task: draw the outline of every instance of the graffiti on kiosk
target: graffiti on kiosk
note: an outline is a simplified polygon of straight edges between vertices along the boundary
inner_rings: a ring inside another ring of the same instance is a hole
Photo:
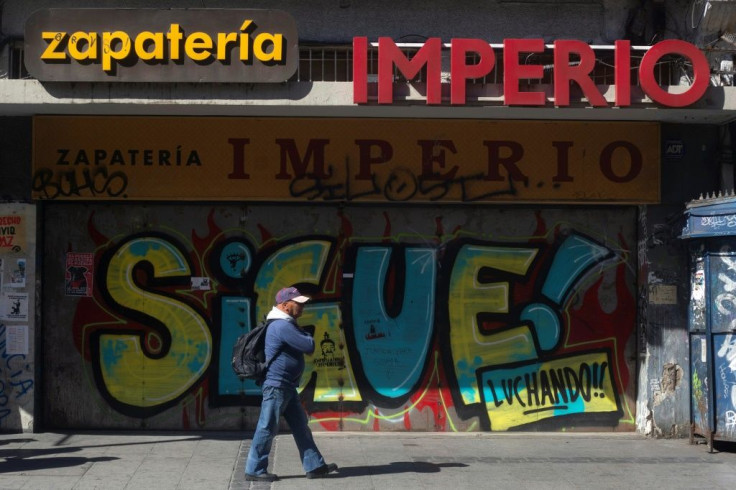
[[[74,323],[76,337],[93,373],[97,389],[110,406],[125,415],[144,418],[195,400],[199,424],[205,424],[207,409],[260,403],[260,387],[236,377],[229,366],[233,340],[269,312],[275,292],[284,284],[298,284],[314,297],[299,321],[317,340],[299,387],[313,422],[330,431],[357,425],[401,424],[411,430],[412,418],[423,412],[431,413],[436,430],[458,430],[459,424],[487,430],[507,430],[537,423],[559,428],[575,425],[618,425],[629,408],[622,400],[630,380],[623,349],[633,331],[635,306],[625,280],[627,246],[617,243],[616,250],[573,230],[506,244],[454,236],[444,243],[402,243],[398,239],[375,242],[360,241],[346,232],[336,236],[304,236],[281,241],[270,237],[259,246],[241,234],[225,233],[210,223],[209,236],[185,238],[175,231],[126,235],[110,240],[98,237],[93,298],[81,298]],[[604,270],[614,270],[617,306],[605,312],[598,296]],[[191,276],[211,278],[211,290],[191,290]]]
[[[732,215],[720,215],[718,216],[704,216],[700,218],[700,223],[701,227],[715,230],[725,228],[732,228],[736,226],[736,218]]]
[[[736,426],[733,414],[736,409],[736,337],[732,334],[726,334],[723,338],[722,343],[718,346],[716,363],[719,380],[719,385],[717,393],[719,398],[719,402],[726,409],[723,414],[726,422],[726,426],[731,431],[736,431]]]

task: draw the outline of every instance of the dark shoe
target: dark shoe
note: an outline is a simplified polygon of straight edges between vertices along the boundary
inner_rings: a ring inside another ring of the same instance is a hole
[[[245,480],[248,481],[272,482],[278,480],[277,475],[269,473],[264,473],[256,475],[245,473]]]
[[[331,463],[329,464],[325,464],[319,467],[312,471],[306,473],[306,476],[308,479],[321,478],[332,472],[339,470],[337,464]]]

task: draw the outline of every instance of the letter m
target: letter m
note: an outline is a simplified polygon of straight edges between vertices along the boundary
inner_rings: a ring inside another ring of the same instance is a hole
[[[280,146],[281,150],[280,167],[280,172],[276,175],[276,179],[291,179],[292,175],[287,170],[287,162],[290,162],[296,178],[302,178],[307,175],[310,161],[313,161],[314,171],[311,175],[315,178],[326,178],[331,176],[325,173],[325,146],[331,141],[327,139],[310,139],[307,148],[304,158],[301,158],[295,139],[275,139],[276,143]]]
[[[412,80],[420,71],[423,66],[427,65],[426,76],[426,91],[428,104],[441,104],[441,38],[430,38],[425,43],[414,55],[410,61],[389,37],[380,37],[378,43],[378,104],[391,104],[393,99],[394,66],[408,80]]]

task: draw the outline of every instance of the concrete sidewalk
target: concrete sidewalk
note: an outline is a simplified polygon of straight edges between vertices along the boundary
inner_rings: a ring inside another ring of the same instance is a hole
[[[489,488],[536,489],[605,488],[731,489],[736,486],[736,450],[733,445],[718,445],[719,451],[709,453],[706,445],[690,445],[687,440],[651,440],[632,434],[557,434],[483,433],[479,434],[393,433],[314,433],[318,445],[328,461],[339,464],[339,472],[325,479],[307,480],[300,466],[298,453],[290,434],[279,435],[274,444],[270,470],[279,475],[280,480],[272,484],[245,482],[242,465],[249,446],[249,433],[229,432],[162,433],[98,432],[55,433],[0,434],[0,489],[188,489],[207,490],[253,488],[292,489],[412,489],[417,488],[468,489]]]

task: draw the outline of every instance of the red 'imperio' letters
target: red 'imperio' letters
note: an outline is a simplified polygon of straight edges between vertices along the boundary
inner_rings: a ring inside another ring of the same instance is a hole
[[[655,102],[667,107],[685,107],[697,102],[707,90],[710,73],[709,64],[704,54],[693,44],[678,40],[665,40],[654,45],[646,51],[639,66],[638,79],[643,92]],[[441,67],[442,45],[440,38],[429,38],[410,60],[401,51],[391,38],[381,37],[378,41],[378,104],[389,104],[393,103],[393,70],[395,66],[407,79],[413,79],[426,64],[426,102],[431,105],[441,104]],[[593,107],[607,107],[608,103],[598,89],[590,76],[595,64],[595,53],[587,43],[575,40],[556,40],[553,45],[554,89],[554,104],[559,107],[570,106],[570,82],[575,82]],[[542,79],[544,66],[518,63],[520,53],[542,53],[545,49],[544,39],[505,39],[503,45],[503,78],[504,106],[542,106],[546,104],[545,92],[520,91],[519,81],[525,79]],[[496,60],[492,46],[480,39],[452,39],[450,49],[450,103],[454,105],[466,104],[466,85],[468,80],[485,76],[493,70]],[[687,90],[680,93],[670,93],[658,85],[654,73],[655,66],[664,55],[679,55],[689,59],[693,66],[694,80]],[[615,54],[615,107],[631,106],[630,69],[630,41],[620,40],[614,43]],[[367,37],[355,37],[353,41],[354,63],[354,103],[368,104],[368,85],[367,64],[368,42]],[[477,64],[467,64],[469,54],[476,54]],[[577,56],[580,61],[571,67],[571,55]]]

